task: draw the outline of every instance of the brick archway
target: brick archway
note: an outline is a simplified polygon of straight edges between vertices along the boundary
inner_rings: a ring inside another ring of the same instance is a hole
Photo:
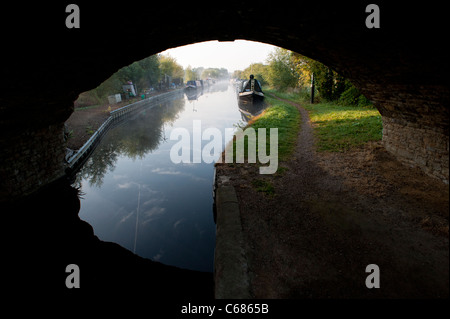
[[[265,42],[292,50],[321,61],[349,78],[376,106],[382,115],[384,127],[383,138],[386,149],[408,164],[419,166],[426,172],[448,183],[449,65],[443,36],[444,26],[444,10],[431,4],[425,7],[409,3],[392,4],[379,1],[381,16],[381,29],[369,29],[365,27],[366,7],[370,2],[340,3],[313,2],[300,4],[300,8],[287,5],[240,2],[227,2],[218,8],[212,4],[168,4],[162,8],[151,3],[143,4],[106,3],[97,7],[80,1],[81,29],[67,29],[64,24],[66,3],[44,7],[39,4],[27,5],[26,9],[12,6],[1,23],[4,34],[3,43],[5,48],[2,71],[0,103],[0,144],[2,151],[0,157],[0,201],[21,196],[46,184],[64,174],[63,154],[64,146],[62,135],[63,124],[73,110],[73,102],[81,92],[94,88],[121,67],[148,56],[172,47],[209,40],[229,41],[243,39]]]

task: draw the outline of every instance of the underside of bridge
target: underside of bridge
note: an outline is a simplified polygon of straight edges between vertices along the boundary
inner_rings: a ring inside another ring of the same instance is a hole
[[[286,48],[320,61],[350,79],[375,105],[383,117],[383,141],[386,149],[407,165],[418,166],[427,173],[448,183],[449,117],[449,65],[444,34],[444,8],[428,3],[426,8],[417,2],[399,3],[376,2],[380,9],[380,28],[368,29],[365,24],[368,1],[326,3],[322,1],[267,5],[242,1],[234,3],[230,1],[202,6],[198,3],[166,4],[162,7],[152,2],[136,5],[110,2],[98,7],[79,0],[80,16],[80,29],[68,29],[65,25],[67,3],[45,5],[38,3],[22,8],[17,5],[4,12],[1,21],[3,37],[3,59],[0,102],[0,201],[21,197],[64,175],[64,153],[63,124],[73,111],[73,103],[81,92],[94,88],[123,66],[169,48],[209,40],[230,41],[241,39],[263,42]]]

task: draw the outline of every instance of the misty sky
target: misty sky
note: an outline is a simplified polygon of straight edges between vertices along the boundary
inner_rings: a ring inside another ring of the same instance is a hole
[[[194,68],[197,67],[226,68],[230,72],[237,70],[242,70],[254,63],[264,63],[269,53],[273,51],[275,47],[271,45],[262,43],[243,40],[236,40],[233,42],[225,42],[211,41],[198,43],[167,50],[161,53],[165,54],[169,53],[172,57],[176,58],[177,62],[185,68],[189,65]]]

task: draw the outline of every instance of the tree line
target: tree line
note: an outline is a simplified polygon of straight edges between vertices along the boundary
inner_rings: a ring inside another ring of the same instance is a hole
[[[253,64],[244,70],[235,71],[232,76],[233,78],[248,79],[251,73],[260,81],[263,86],[269,86],[281,91],[293,90],[298,91],[304,94],[306,98],[310,93],[312,73],[314,76],[315,87],[317,91],[315,93],[321,100],[330,101],[336,101],[341,104],[364,106],[371,105],[370,101],[364,97],[354,85],[340,74],[323,64],[319,62],[294,52],[280,48],[276,48],[267,58],[266,64],[258,63]]]
[[[323,64],[294,52],[277,47],[268,57],[266,64],[258,63],[253,64],[244,70],[234,71],[232,78],[248,79],[251,73],[260,81],[263,86],[269,86],[281,91],[294,90],[303,93],[306,99],[310,93],[311,75],[314,74],[315,85],[317,92],[315,93],[318,98],[327,101],[336,101],[342,104],[364,106],[372,104],[358,90],[351,82],[335,71]],[[107,103],[109,95],[123,93],[122,86],[131,80],[136,86],[139,94],[150,91],[167,89],[172,83],[182,84],[186,81],[210,78],[218,80],[229,78],[228,70],[224,68],[193,68],[189,65],[185,70],[174,58],[169,55],[156,54],[135,62],[120,69],[96,88],[81,94],[75,103],[76,107],[102,104]]]
[[[196,80],[209,78],[218,79],[228,78],[228,70],[223,68],[192,68],[188,66],[185,71],[182,66],[175,61],[177,60],[169,55],[156,54],[135,62],[120,69],[96,88],[86,92],[81,93],[75,103],[75,107],[79,107],[103,104],[108,102],[108,96],[119,93],[123,93],[122,85],[126,84],[130,81],[136,85],[139,94],[146,92],[164,90],[171,86],[172,83],[180,85],[189,80]]]
[[[187,81],[205,79],[209,78],[214,79],[220,80],[221,79],[228,79],[229,77],[229,73],[227,69],[223,68],[205,68],[203,67],[193,68],[190,66],[188,66],[185,71],[185,80]]]

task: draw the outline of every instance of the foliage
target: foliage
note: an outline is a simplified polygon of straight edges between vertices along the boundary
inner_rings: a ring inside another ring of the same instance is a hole
[[[270,54],[268,58],[269,65],[267,74],[268,80],[271,86],[279,90],[284,90],[290,87],[295,87],[298,82],[298,76],[295,70],[295,66],[291,57],[290,51],[280,48],[276,48],[275,51]]]
[[[184,71],[182,66],[177,63],[175,58],[174,58],[169,55],[159,55],[159,60],[160,66],[159,68],[162,76],[163,75],[165,74],[173,78],[183,78],[184,76]]]
[[[261,63],[254,63],[242,71],[238,70],[234,71],[233,75],[232,76],[233,78],[242,79],[249,79],[250,75],[253,74],[257,80],[261,83],[262,86],[269,85],[269,83],[267,77],[267,65],[265,65]]]
[[[339,99],[341,94],[345,91],[347,83],[351,83],[341,75],[325,65],[302,55],[292,52],[293,59],[299,74],[299,83],[305,86],[310,86],[313,73],[314,77],[315,86],[319,93],[321,98],[327,101],[330,101]]]
[[[232,74],[234,78],[247,79],[252,72],[263,85],[270,86],[280,92],[293,90],[301,92],[305,99],[309,99],[311,80],[314,73],[315,88],[317,100],[330,101],[337,101],[341,104],[346,105],[364,106],[371,105],[371,102],[361,94],[357,88],[347,79],[340,74],[323,64],[300,54],[281,48],[276,48],[269,56],[267,60],[267,65],[261,64],[253,64],[242,71],[236,71]],[[253,73],[250,69],[253,68]]]
[[[354,87],[349,81],[346,81],[345,90],[340,96],[338,99],[338,103],[342,105],[353,105],[362,107],[366,106],[371,105],[371,102]]]
[[[315,87],[318,91],[320,98],[326,101],[339,101],[340,104],[347,105],[355,105],[364,106],[371,105],[371,102],[361,94],[357,88],[347,79],[343,76],[320,62],[307,58],[295,53],[293,53],[296,59],[297,63],[300,63],[300,71],[301,77],[311,79],[312,74],[314,74]],[[358,101],[362,104],[355,103],[355,101]]]
[[[190,65],[186,68],[185,73],[185,81],[192,81],[198,79],[198,77],[197,73],[193,70],[191,66]]]
[[[168,55],[160,55],[153,55],[131,64],[120,69],[96,88],[92,90],[85,92],[80,95],[80,99],[75,102],[75,106],[82,106],[105,103],[109,95],[116,94],[122,92],[122,85],[131,80],[136,85],[139,92],[142,92],[149,88],[155,88],[158,84],[162,76],[166,74],[173,78],[183,78],[184,72],[182,66],[178,64],[174,58]]]
[[[201,79],[205,79],[210,78],[219,80],[222,79],[228,79],[228,70],[224,68],[206,68],[208,69],[204,69],[201,74]]]

